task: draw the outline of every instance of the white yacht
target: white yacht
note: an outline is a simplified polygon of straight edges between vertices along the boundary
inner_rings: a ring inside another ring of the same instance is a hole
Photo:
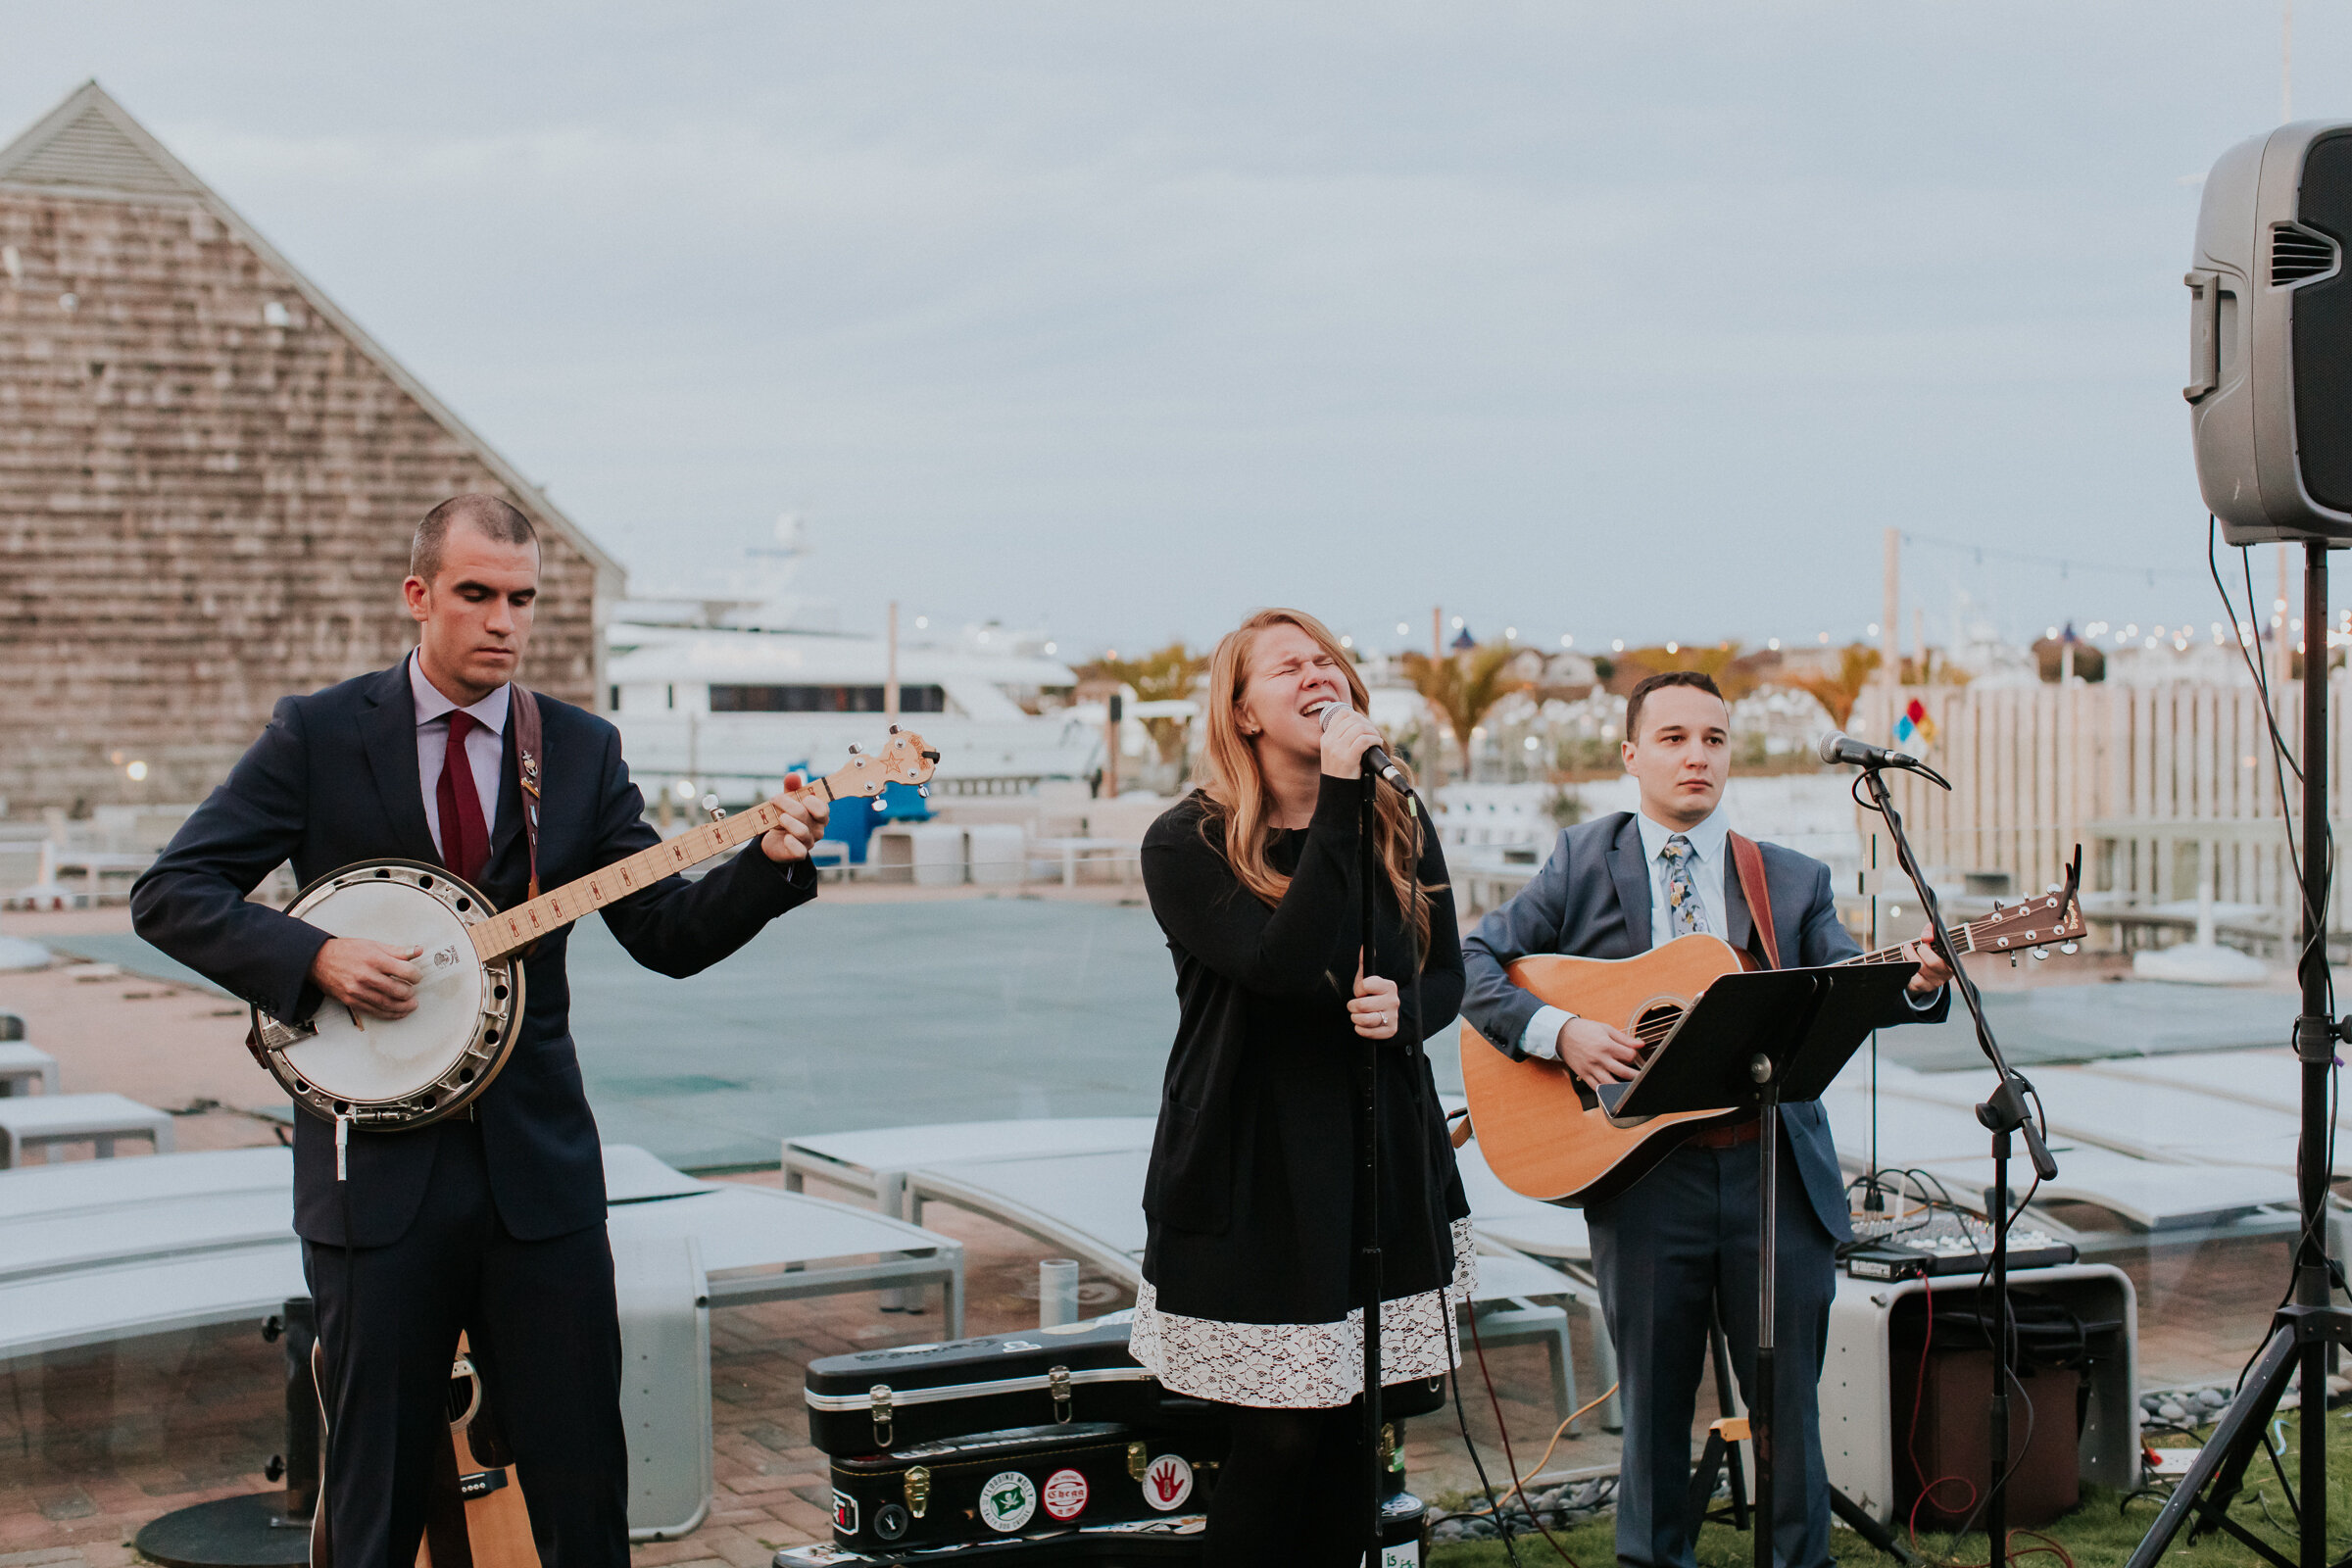
[[[895,656],[887,638],[841,632],[830,606],[792,595],[792,577],[808,551],[798,520],[788,515],[777,524],[778,545],[750,552],[749,564],[716,582],[674,587],[620,603],[608,622],[607,698],[632,771],[649,796],[662,787],[687,800],[707,791],[733,806],[771,792],[788,768],[808,764],[821,773],[839,765],[853,744],[875,750],[886,733],[886,690]],[[1084,778],[1102,765],[1101,712],[1068,707],[1076,676],[1040,633],[1011,630],[992,621],[944,636],[920,621],[903,629],[895,654],[901,722],[917,729],[943,754],[935,789],[949,794],[1023,790],[1041,778]]]

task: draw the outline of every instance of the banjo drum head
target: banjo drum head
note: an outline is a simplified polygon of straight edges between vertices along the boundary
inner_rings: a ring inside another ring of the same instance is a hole
[[[329,1000],[314,1015],[316,1034],[284,1048],[284,1064],[325,1099],[367,1106],[477,1092],[505,1054],[494,1050],[487,1070],[466,1071],[466,1060],[486,1027],[496,1046],[514,1007],[508,965],[484,966],[466,931],[469,923],[491,912],[477,894],[437,869],[397,864],[333,874],[292,905],[287,912],[328,933],[423,950],[414,961],[423,972],[415,1012],[395,1021],[361,1015]]]

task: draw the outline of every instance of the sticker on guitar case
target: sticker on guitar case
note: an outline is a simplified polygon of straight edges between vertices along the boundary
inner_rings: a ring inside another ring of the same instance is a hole
[[[1178,1454],[1164,1454],[1152,1460],[1145,1472],[1142,1483],[1145,1499],[1155,1510],[1166,1512],[1181,1506],[1190,1496],[1194,1481],[1193,1469],[1188,1460]]]
[[[835,1528],[845,1534],[856,1536],[858,1530],[859,1514],[858,1503],[855,1497],[836,1489],[833,1494],[833,1521]]]
[[[998,1474],[987,1481],[980,1491],[980,1510],[983,1521],[991,1530],[1006,1534],[1016,1532],[1028,1523],[1036,1509],[1039,1494],[1036,1486],[1024,1473],[1012,1471]]]
[[[1044,1508],[1055,1520],[1066,1521],[1075,1517],[1085,1508],[1090,1494],[1089,1485],[1081,1472],[1073,1468],[1063,1468],[1050,1476],[1041,1492]]]

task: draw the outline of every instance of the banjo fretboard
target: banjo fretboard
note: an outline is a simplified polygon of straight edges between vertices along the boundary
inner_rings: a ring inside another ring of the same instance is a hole
[[[601,908],[681,871],[744,844],[777,825],[786,814],[775,798],[742,811],[694,828],[471,925],[468,932],[479,957],[488,962],[514,954]],[[929,781],[938,754],[925,749],[919,736],[901,731],[879,756],[856,754],[848,765],[803,789],[824,799],[860,806],[890,781],[919,785]]]

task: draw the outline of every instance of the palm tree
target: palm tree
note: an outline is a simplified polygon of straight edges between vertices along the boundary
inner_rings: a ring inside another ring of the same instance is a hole
[[[1402,662],[1407,674],[1426,701],[1451,730],[1459,752],[1462,777],[1471,775],[1471,733],[1501,699],[1527,688],[1529,682],[1510,669],[1520,651],[1507,642],[1480,645],[1449,658],[1435,660],[1418,653],[1405,653]]]
[[[1102,680],[1132,688],[1139,703],[1191,699],[1210,662],[1208,656],[1193,654],[1181,639],[1137,661],[1108,657],[1076,666],[1082,681]],[[1182,757],[1186,732],[1185,721],[1171,716],[1154,716],[1144,721],[1163,763],[1177,762]]]
[[[1728,642],[1707,648],[1682,644],[1642,648],[1624,652],[1615,662],[1611,689],[1630,693],[1632,686],[1650,674],[1689,670],[1706,674],[1716,682],[1728,705],[1750,695],[1762,683],[1752,661],[1740,659],[1740,643]]]
[[[1853,710],[1882,661],[1881,652],[1864,644],[1854,643],[1841,650],[1838,674],[1812,673],[1785,676],[1785,682],[1813,696],[1829,714],[1834,725],[1841,730],[1846,727]]]

